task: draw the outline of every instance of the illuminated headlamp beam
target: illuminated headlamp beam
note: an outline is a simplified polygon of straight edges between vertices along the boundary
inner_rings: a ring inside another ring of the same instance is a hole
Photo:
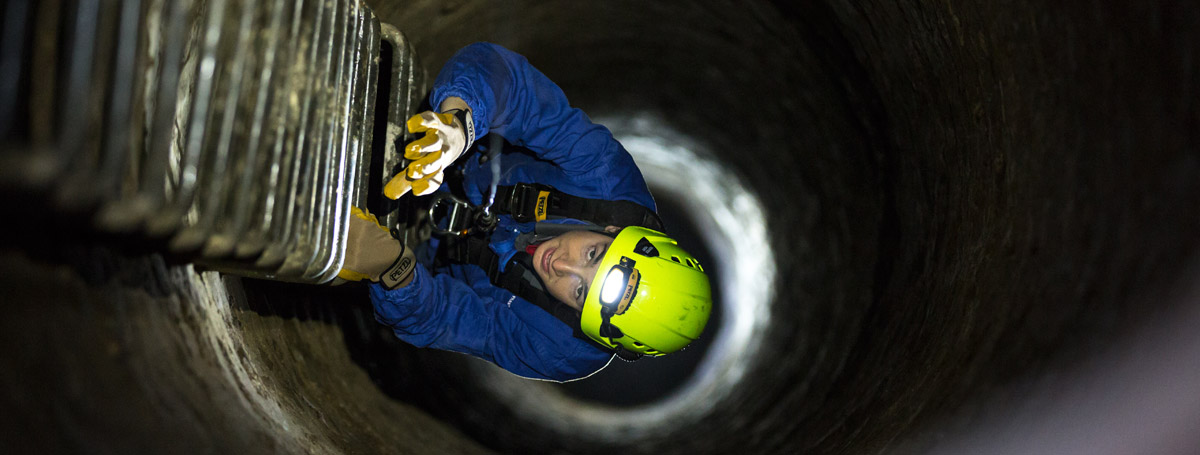
[[[614,267],[607,275],[603,283],[600,298],[602,304],[609,305],[615,305],[621,297],[626,286],[627,278],[625,272],[618,268]]]

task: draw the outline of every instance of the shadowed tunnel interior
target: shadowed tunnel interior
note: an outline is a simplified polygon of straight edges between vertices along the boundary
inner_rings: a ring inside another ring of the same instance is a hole
[[[486,39],[524,54],[592,118],[609,126],[639,160],[683,156],[716,172],[647,177],[654,194],[718,271],[721,314],[681,368],[697,368],[691,376],[655,359],[611,367],[593,378],[563,386],[514,379],[466,357],[405,347],[374,321],[363,288],[290,285],[208,273],[109,239],[80,238],[68,228],[11,227],[0,261],[5,316],[0,319],[0,447],[39,451],[521,453],[914,453],[1007,443],[995,453],[1021,453],[1021,442],[1055,453],[1095,453],[1086,435],[1133,435],[1112,452],[1195,453],[1200,441],[1183,423],[1200,418],[1200,342],[1194,329],[1200,300],[1200,157],[1197,104],[1200,10],[1182,2],[1070,6],[1049,2],[709,2],[691,5],[635,2],[369,2],[381,20],[405,31],[431,77],[460,46]],[[1147,388],[1154,411],[1119,413],[1102,401]],[[1105,411],[1113,415],[1076,440],[1068,430]],[[739,257],[764,266],[747,277],[735,276]],[[728,225],[754,232],[728,238],[710,235]],[[662,401],[649,400],[648,386],[670,389]],[[1028,434],[1007,423],[1025,415]],[[1111,387],[1094,377],[1125,380]]]

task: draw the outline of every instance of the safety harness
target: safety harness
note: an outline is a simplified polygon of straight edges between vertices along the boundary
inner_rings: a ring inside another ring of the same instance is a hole
[[[497,188],[496,203],[493,208],[497,213],[508,214],[520,223],[569,218],[585,221],[601,226],[640,226],[658,230],[662,229],[661,220],[654,212],[634,202],[628,201],[615,201],[577,197],[557,190],[549,185],[539,184],[519,183],[512,186],[501,186]]]
[[[503,288],[541,308],[572,328],[575,336],[628,361],[636,360],[641,355],[618,347],[614,349],[591,340],[581,329],[579,312],[550,296],[532,264],[532,256],[524,248],[572,230],[588,229],[603,233],[604,226],[641,226],[661,231],[663,227],[660,217],[649,209],[631,201],[612,201],[579,197],[562,192],[548,185],[521,183],[515,185],[498,187],[495,202],[488,212],[448,193],[439,193],[429,210],[430,219],[437,219],[435,213],[443,204],[451,204],[443,218],[448,220],[445,226],[433,229],[444,236],[438,252],[436,266],[459,263],[478,265],[485,273],[493,285]],[[535,232],[520,235],[516,242],[517,252],[501,270],[500,258],[489,246],[489,238],[496,227],[496,214],[507,214],[519,222],[536,222]],[[566,225],[542,221],[565,218],[574,219],[592,223],[588,225]]]

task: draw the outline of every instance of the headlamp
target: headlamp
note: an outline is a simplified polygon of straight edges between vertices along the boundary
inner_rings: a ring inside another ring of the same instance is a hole
[[[627,280],[627,276],[624,270],[615,267],[609,271],[604,281],[600,297],[601,303],[607,306],[614,306],[618,303],[618,299],[622,296]]]
[[[614,265],[607,274],[602,285],[599,299],[604,311],[609,314],[623,314],[635,296],[640,279],[639,273],[634,267],[636,262],[630,258],[622,256],[618,264]]]
[[[640,281],[640,275],[635,266],[636,262],[628,257],[622,257],[617,265],[613,266],[605,276],[599,297],[602,320],[600,329],[601,335],[610,338],[619,338],[623,336],[620,330],[610,322],[612,316],[622,314],[627,310],[635,295]]]

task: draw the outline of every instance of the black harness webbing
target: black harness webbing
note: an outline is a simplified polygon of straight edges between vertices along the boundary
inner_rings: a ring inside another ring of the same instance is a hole
[[[492,209],[499,214],[508,214],[520,223],[566,218],[588,221],[600,226],[641,226],[660,231],[663,230],[662,222],[654,212],[639,204],[629,201],[615,201],[577,197],[557,190],[551,186],[540,184],[519,183],[512,186],[497,187],[496,197]]]
[[[497,188],[496,201],[492,207],[494,213],[511,215],[517,222],[530,222],[561,218],[572,218],[591,222],[600,226],[610,225],[624,227],[634,225],[662,231],[662,222],[653,211],[634,202],[591,199],[566,194],[546,185],[521,183],[517,185]],[[594,341],[581,331],[579,312],[551,297],[533,268],[531,255],[523,251],[517,253],[509,262],[501,274],[499,257],[489,246],[490,231],[486,236],[474,235],[459,238],[447,237],[438,251],[439,264],[456,263],[475,264],[485,272],[492,283],[534,304],[572,328],[575,336],[604,350],[614,352],[628,362],[641,356],[621,349],[615,350]]]
[[[574,309],[560,303],[545,291],[543,283],[533,270],[530,254],[519,251],[509,262],[505,268],[505,272],[500,272],[499,256],[492,250],[484,238],[473,236],[448,243],[439,251],[439,259],[455,263],[465,263],[478,265],[485,272],[492,283],[536,305],[574,329],[576,336],[591,341],[582,332],[579,326],[579,314]]]

